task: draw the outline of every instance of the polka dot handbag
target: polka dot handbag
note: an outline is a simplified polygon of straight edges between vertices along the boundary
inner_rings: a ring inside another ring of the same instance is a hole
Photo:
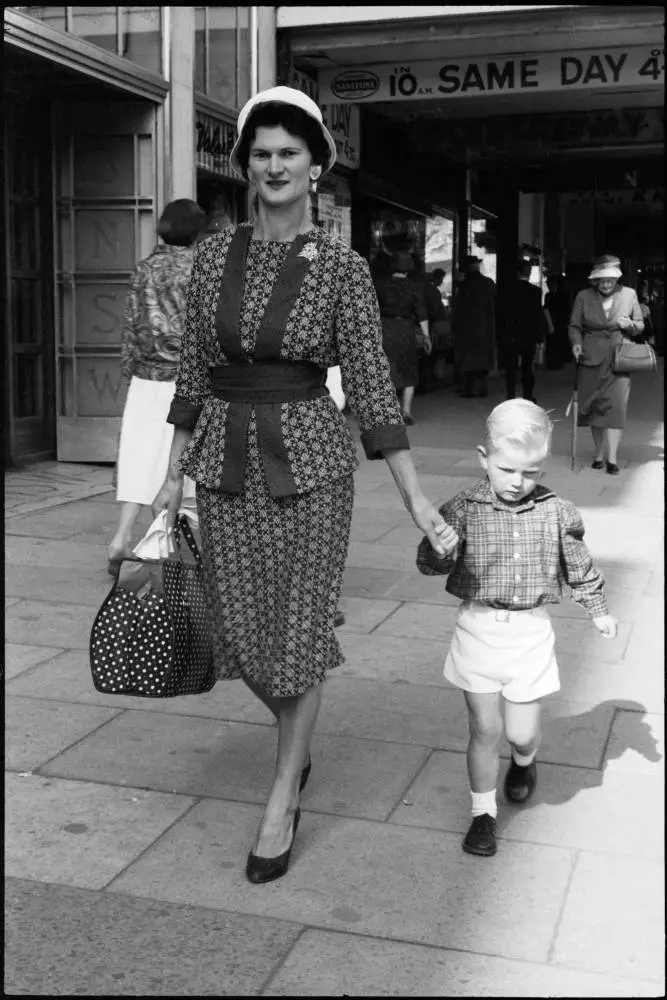
[[[91,630],[89,653],[93,684],[100,692],[152,698],[164,698],[205,693],[216,684],[208,623],[201,558],[196,542],[186,518],[180,517],[174,534],[176,552],[166,560],[126,559],[121,562],[115,582],[97,614]],[[188,553],[182,545],[181,534],[187,543]]]

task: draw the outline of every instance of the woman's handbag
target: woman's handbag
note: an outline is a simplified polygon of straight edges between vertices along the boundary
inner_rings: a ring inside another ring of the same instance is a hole
[[[613,373],[619,375],[629,375],[640,372],[657,372],[657,359],[653,349],[647,342],[639,342],[624,338],[614,350],[612,368]]]
[[[174,533],[175,552],[166,559],[127,558],[120,562],[113,586],[97,614],[90,635],[90,664],[94,686],[99,692],[151,698],[164,698],[204,693],[212,689],[216,680],[206,606],[201,558],[195,539],[184,516],[179,516]],[[185,553],[181,535],[185,540],[189,551]]]

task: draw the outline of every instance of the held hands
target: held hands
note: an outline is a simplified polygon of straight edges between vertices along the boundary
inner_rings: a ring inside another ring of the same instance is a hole
[[[458,542],[458,535],[454,529],[446,523],[438,511],[426,498],[422,497],[412,502],[409,509],[415,523],[420,530],[427,536],[432,547],[438,556],[442,558],[454,551]]]
[[[581,345],[577,344],[572,346],[572,354],[575,360],[575,361],[579,361],[583,353],[583,349]]]
[[[634,329],[634,323],[630,318],[625,316],[618,317],[617,323],[618,327],[623,331],[628,331]]]
[[[618,631],[618,622],[612,615],[605,615],[593,618],[593,623],[600,633],[607,639],[613,639],[617,637]]]

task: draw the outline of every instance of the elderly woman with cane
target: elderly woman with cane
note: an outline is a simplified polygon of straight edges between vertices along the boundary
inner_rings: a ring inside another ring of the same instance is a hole
[[[310,772],[309,749],[326,675],[344,660],[333,628],[349,540],[357,455],[347,423],[325,387],[327,368],[340,364],[344,394],[358,417],[366,456],[386,459],[409,514],[441,553],[451,531],[420,489],[382,345],[378,306],[367,263],[344,244],[314,227],[309,214],[309,191],[336,160],[335,145],[316,104],[300,91],[280,86],[254,96],[241,111],[231,163],[257,194],[256,218],[201,243],[195,252],[180,370],[169,420],[175,427],[168,474],[159,501],[175,518],[185,473],[195,479],[210,618],[219,679],[241,678],[279,721],[276,771],[255,843],[247,859],[246,876],[253,883],[265,883],[286,874],[300,816],[299,797]]]
[[[591,426],[595,450],[592,468],[598,470],[606,467],[607,474],[618,475],[620,470],[616,460],[626,419],[630,388],[630,375],[614,373],[613,363],[615,350],[624,338],[639,338],[644,332],[644,323],[636,292],[619,284],[622,277],[621,263],[618,257],[605,255],[595,261],[589,277],[591,288],[580,291],[575,300],[569,324],[569,336],[579,373],[579,426]]]

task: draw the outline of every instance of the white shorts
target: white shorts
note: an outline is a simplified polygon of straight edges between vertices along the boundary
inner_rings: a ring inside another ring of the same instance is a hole
[[[151,506],[166,477],[174,427],[166,421],[175,391],[175,382],[163,382],[141,379],[133,375],[129,386],[122,421],[117,467],[117,501],[122,502],[131,502]],[[183,494],[185,500],[194,501],[195,484],[185,476]]]
[[[458,688],[474,693],[501,693],[508,701],[522,703],[537,700],[560,689],[559,673],[555,654],[555,638],[549,613],[544,607],[528,610],[503,612],[477,602],[468,601],[461,605],[450,648],[445,660],[444,677]]]

